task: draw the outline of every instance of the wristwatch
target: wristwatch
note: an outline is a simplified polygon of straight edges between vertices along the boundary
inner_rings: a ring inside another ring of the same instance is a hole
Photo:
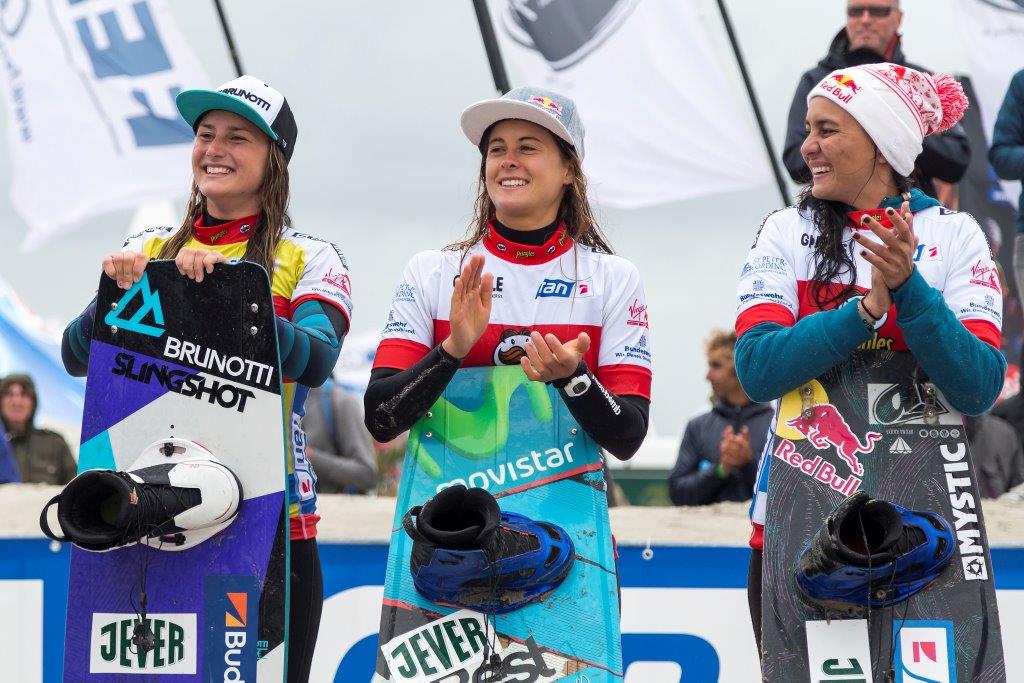
[[[570,378],[568,382],[563,389],[566,394],[571,397],[577,397],[585,393],[591,387],[592,382],[588,372],[584,374]]]

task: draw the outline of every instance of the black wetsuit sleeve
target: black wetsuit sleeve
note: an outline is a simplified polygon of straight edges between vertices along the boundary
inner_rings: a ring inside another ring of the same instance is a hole
[[[641,445],[647,433],[650,401],[641,397],[630,395],[619,396],[608,391],[587,368],[586,364],[581,361],[579,368],[572,378],[585,373],[590,377],[591,387],[580,396],[570,396],[564,391],[571,378],[552,382],[569,410],[584,430],[597,444],[620,460],[627,460],[633,456]]]
[[[96,312],[96,299],[94,298],[80,315],[70,322],[63,332],[61,350],[63,364],[70,375],[79,377],[87,375],[90,346],[93,334],[93,324]]]
[[[462,363],[446,352],[438,344],[419,361],[407,369],[377,368],[373,370],[364,397],[364,418],[366,427],[375,440],[382,443],[390,441],[411,427],[438,399]]]

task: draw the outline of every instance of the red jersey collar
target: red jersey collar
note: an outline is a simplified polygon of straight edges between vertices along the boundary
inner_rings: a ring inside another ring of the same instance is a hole
[[[218,245],[245,242],[249,237],[252,230],[256,224],[258,213],[218,225],[212,226],[203,226],[204,216],[197,219],[194,225],[194,235],[197,241],[209,245]]]
[[[546,242],[541,245],[524,245],[506,239],[495,230],[492,222],[489,222],[487,231],[484,237],[483,242],[486,249],[496,256],[509,262],[523,264],[532,265],[545,263],[557,258],[568,251],[573,245],[573,241],[568,235],[565,229],[564,223],[560,225]]]

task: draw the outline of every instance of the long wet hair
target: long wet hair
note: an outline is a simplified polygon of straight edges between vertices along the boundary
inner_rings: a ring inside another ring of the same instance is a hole
[[[244,260],[264,266],[269,276],[273,276],[275,261],[275,251],[285,229],[291,226],[291,219],[287,211],[289,202],[289,176],[286,159],[278,146],[271,141],[269,145],[269,153],[261,184],[257,190],[259,201],[259,216],[246,245]],[[194,224],[206,213],[207,201],[193,178],[184,218],[180,228],[162,247],[158,259],[173,259],[184,246],[195,234]]]
[[[840,304],[856,294],[855,285],[857,277],[856,263],[853,256],[855,243],[843,244],[843,233],[849,221],[848,212],[852,209],[842,202],[815,198],[812,193],[813,183],[809,182],[802,188],[798,202],[798,207],[804,215],[809,215],[818,232],[814,237],[813,254],[814,270],[810,281],[817,284],[811,287],[811,294],[814,304],[820,308],[827,308]],[[892,173],[898,194],[908,193],[913,187],[912,179]],[[834,290],[826,285],[836,282],[844,282],[843,286]]]
[[[563,159],[569,163],[572,182],[567,186],[560,204],[557,217],[565,226],[566,233],[577,243],[593,247],[608,254],[615,253],[598,225],[587,197],[587,180],[582,170],[580,160],[571,146],[562,139],[552,135]],[[461,241],[448,245],[445,249],[465,252],[486,236],[489,224],[496,216],[495,207],[487,191],[485,178],[487,154],[486,149],[495,123],[484,132],[480,143],[481,158],[477,191],[472,219],[466,237]]]

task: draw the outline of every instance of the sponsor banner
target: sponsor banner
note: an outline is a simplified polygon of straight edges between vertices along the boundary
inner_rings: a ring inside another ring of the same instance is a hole
[[[741,93],[725,75],[708,38],[708,28],[691,3],[612,0],[581,2],[574,0],[521,1],[517,0],[488,0],[501,50],[509,65],[513,85],[530,84],[550,89],[574,99],[586,127],[585,164],[593,195],[608,205],[629,208],[683,200],[693,197],[765,186],[771,182],[771,172],[750,113],[746,112]],[[752,154],[734,154],[735,149],[759,150]],[[729,146],[713,144],[718,140],[730,140]]]
[[[21,244],[27,249],[35,248],[86,219],[102,213],[183,195],[189,187],[189,155],[194,133],[177,112],[173,97],[184,88],[208,86],[208,78],[173,22],[163,0],[107,0],[103,2],[5,3],[0,36],[1,75],[8,113],[8,137],[13,166],[12,203],[31,229]]]
[[[893,624],[896,658],[896,683],[928,681],[934,683],[957,683],[953,623],[948,621],[927,621],[909,620]]]
[[[89,671],[93,674],[109,673],[130,674],[195,674],[197,667],[197,615],[193,613],[173,613],[147,614],[145,624],[155,638],[155,647],[148,651],[138,647],[133,641],[137,627],[140,623],[139,616],[133,613],[96,613],[92,615]]]
[[[707,681],[759,681],[756,651],[747,615],[746,580],[750,550],[738,547],[653,546],[647,555],[643,546],[619,545],[621,581],[624,683],[678,683],[685,676]],[[61,682],[69,548],[52,551],[45,539],[0,539],[0,605],[5,607],[0,618],[0,634],[19,634],[14,640],[0,639],[0,651],[4,656],[4,673],[10,680],[55,683]],[[310,683],[370,680],[374,671],[387,550],[386,543],[348,544],[321,539],[318,543],[323,567],[325,601]],[[1014,643],[1024,639],[1024,548],[997,548],[992,551],[1003,642]],[[214,660],[224,667],[203,680],[224,681],[226,647],[227,615],[240,616],[229,599],[223,599],[204,619],[212,627],[202,638],[218,648]],[[1008,681],[1024,680],[1024,651],[1006,648]],[[249,595],[246,626],[252,629],[259,600]],[[924,642],[927,634],[918,632],[912,640],[903,637],[913,662],[913,641]],[[918,646],[919,658],[930,662],[931,646]],[[226,584],[212,597],[238,591]],[[904,626],[933,627],[922,622],[907,622]],[[515,651],[505,642],[503,658]],[[43,673],[18,676],[19,671]],[[43,584],[27,592],[26,586]],[[904,674],[904,682],[916,680]],[[936,660],[942,654],[936,645]]]

